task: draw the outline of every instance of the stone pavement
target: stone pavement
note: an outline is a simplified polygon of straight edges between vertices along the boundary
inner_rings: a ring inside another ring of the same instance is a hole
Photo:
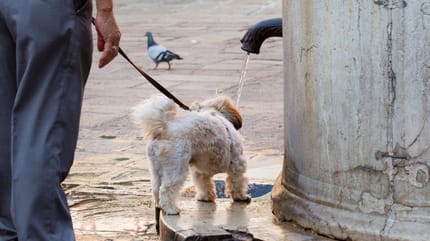
[[[99,53],[94,54],[94,65],[86,89],[81,124],[81,129],[74,166],[64,184],[68,197],[78,241],[118,240],[159,240],[154,228],[155,221],[150,186],[150,179],[145,152],[145,144],[139,131],[129,118],[130,108],[145,98],[159,93],[123,59],[119,56],[115,61],[103,69],[96,69]],[[115,0],[115,11],[122,33],[121,47],[135,62],[186,104],[221,94],[236,98],[241,70],[246,54],[241,50],[239,41],[249,26],[268,18],[281,17],[281,1],[265,0]],[[253,182],[265,182],[272,183],[281,170],[283,155],[283,101],[282,42],[279,37],[265,40],[260,54],[250,56],[245,86],[239,104],[244,120],[241,132],[244,138],[245,155],[249,158],[249,176]],[[172,62],[174,70],[166,71],[167,65],[160,64],[159,70],[151,70],[153,65],[146,52],[145,31],[152,31],[156,41],[182,56],[184,60]]]

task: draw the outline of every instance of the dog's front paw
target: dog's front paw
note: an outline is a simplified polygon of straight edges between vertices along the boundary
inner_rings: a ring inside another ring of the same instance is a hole
[[[198,198],[197,200],[201,202],[215,202],[215,200],[207,198]]]
[[[166,215],[179,215],[180,213],[180,209],[176,207],[167,207],[163,208],[163,213]]]
[[[212,193],[198,193],[197,197],[195,198],[199,201],[206,202],[215,202],[216,198],[216,195]]]
[[[251,202],[251,197],[248,195],[244,196],[246,197],[238,198],[234,198],[235,203],[236,202],[240,202],[249,203]]]

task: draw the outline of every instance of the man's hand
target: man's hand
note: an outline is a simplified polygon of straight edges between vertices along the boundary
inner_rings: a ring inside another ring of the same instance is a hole
[[[100,52],[102,52],[101,56],[99,60],[99,68],[103,67],[113,60],[118,54],[120,38],[121,38],[121,33],[117,24],[115,18],[113,14],[113,5],[112,0],[97,0],[96,3],[97,13],[95,21],[95,24],[97,32],[97,47]]]

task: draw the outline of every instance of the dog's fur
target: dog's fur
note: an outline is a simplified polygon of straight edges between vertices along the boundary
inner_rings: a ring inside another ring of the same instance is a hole
[[[248,180],[244,175],[247,165],[246,160],[242,154],[242,145],[237,129],[241,127],[242,121],[241,115],[228,97],[219,97],[190,105],[192,111],[177,110],[176,104],[172,100],[163,96],[155,95],[134,108],[133,117],[140,125],[145,136],[149,141],[147,148],[147,154],[149,158],[152,176],[152,190],[156,206],[161,208],[168,215],[178,215],[180,211],[176,204],[176,198],[190,170],[197,192],[196,196],[198,200],[214,202],[216,198],[216,191],[212,176],[219,173],[227,173],[226,184],[226,193],[236,201],[251,201],[247,194]]]

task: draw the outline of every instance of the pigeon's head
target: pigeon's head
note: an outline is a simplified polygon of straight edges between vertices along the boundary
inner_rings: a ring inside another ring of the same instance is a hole
[[[150,32],[146,32],[145,35],[147,37],[152,37],[152,33]]]

